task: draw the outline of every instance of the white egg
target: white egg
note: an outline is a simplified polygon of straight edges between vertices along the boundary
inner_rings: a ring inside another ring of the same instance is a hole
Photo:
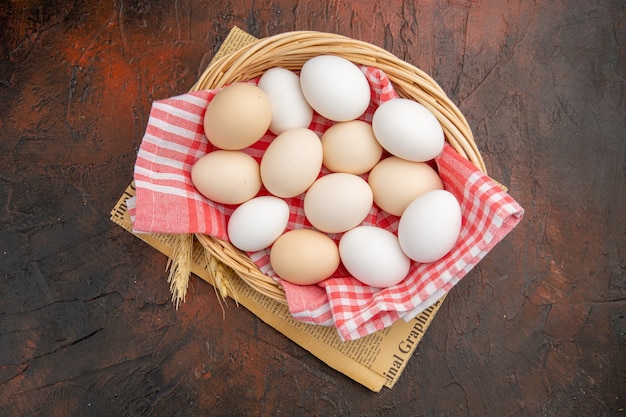
[[[346,232],[340,240],[339,245],[340,258],[343,264],[353,277],[367,285],[380,288],[384,288],[399,284],[407,275],[410,268],[410,260],[403,252],[395,235],[385,229],[373,226],[359,226]]]
[[[286,202],[279,198],[272,196],[260,196],[247,201],[236,208],[231,215],[228,224],[228,236],[231,243],[236,247],[242,250],[251,252],[261,250],[271,246],[274,241],[283,233],[288,223],[289,217],[289,208]]]
[[[404,253],[410,258],[421,263],[430,263],[438,260],[452,250],[459,237],[462,224],[462,215],[460,206],[455,196],[446,190],[432,190],[418,197],[409,204],[401,216],[398,228],[398,236],[400,245]]]
[[[313,109],[326,118],[338,122],[356,119],[363,114],[369,105],[371,94],[368,80],[357,65],[342,57],[330,55],[320,55],[310,59],[304,63],[300,73],[300,83],[304,96]]]
[[[432,112],[416,101],[402,98],[397,98],[382,103],[376,110],[373,116],[372,125],[375,136],[383,148],[395,156],[411,161],[420,162],[430,161],[442,152],[445,140],[442,126]]]
[[[297,74],[284,68],[278,67],[267,69],[261,77],[258,83],[258,87],[262,89],[268,97],[271,104],[272,114],[269,130],[277,135],[287,130],[297,128],[308,128],[312,120],[313,110],[304,97],[300,85],[300,80]]]

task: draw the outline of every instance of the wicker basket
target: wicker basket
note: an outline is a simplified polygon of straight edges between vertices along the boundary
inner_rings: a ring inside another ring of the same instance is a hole
[[[450,100],[439,85],[429,76],[417,68],[401,60],[392,54],[371,44],[335,34],[311,31],[297,31],[284,33],[252,42],[235,52],[214,61],[204,72],[190,91],[195,91],[218,88],[233,82],[244,81],[258,77],[270,68],[278,66],[298,72],[307,60],[317,55],[328,54],[340,56],[356,64],[371,66],[383,70],[394,86],[399,96],[414,100],[425,106],[437,117],[443,128],[447,142],[461,155],[470,161],[479,169],[486,173],[484,162],[477,148],[470,128],[464,116]],[[257,291],[275,300],[286,303],[285,293],[280,285],[274,279],[263,274],[244,252],[239,250],[227,242],[206,235],[196,234],[197,239],[212,256],[230,268],[248,284]]]

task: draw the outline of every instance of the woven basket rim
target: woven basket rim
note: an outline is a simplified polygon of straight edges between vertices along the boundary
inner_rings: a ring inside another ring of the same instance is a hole
[[[485,164],[475,142],[471,129],[464,116],[435,80],[423,71],[380,47],[342,35],[332,33],[315,31],[292,31],[258,39],[229,54],[215,60],[206,68],[190,91],[195,91],[220,88],[231,83],[245,81],[259,77],[267,69],[278,66],[295,71],[299,70],[306,60],[318,55],[336,55],[347,59],[356,64],[371,66],[381,69],[391,81],[399,96],[417,101],[429,109],[442,125],[446,141],[462,156],[467,159],[481,171],[486,172]],[[246,253],[238,249],[228,242],[206,235],[196,234],[197,239],[210,254],[234,271],[245,282],[256,291],[286,305],[287,300],[282,286],[274,279],[262,273]]]

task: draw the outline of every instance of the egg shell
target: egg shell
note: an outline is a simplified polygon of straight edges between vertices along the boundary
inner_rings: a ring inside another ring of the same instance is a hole
[[[289,218],[289,207],[285,201],[279,198],[271,196],[259,196],[247,201],[236,208],[231,215],[228,222],[227,231],[230,242],[236,247],[242,250],[251,252],[263,250],[271,245],[284,231],[287,226]]]
[[[262,184],[259,169],[259,164],[249,155],[241,151],[218,150],[209,153],[198,159],[192,168],[191,175],[192,183],[199,192],[207,198],[217,203],[224,204],[240,204],[254,197],[260,190]]]
[[[328,233],[340,233],[355,227],[365,219],[372,207],[373,201],[372,192],[366,181],[357,175],[345,173],[330,173],[316,180],[306,193],[304,199],[304,212],[306,217],[313,226],[319,230]]]
[[[364,174],[373,168],[380,159],[383,153],[383,149],[374,136],[371,124],[358,120],[336,123],[324,132],[321,138],[323,150],[323,164],[329,171],[350,173],[359,175]]]
[[[385,229],[374,226],[358,226],[343,234],[339,243],[340,260],[353,277],[367,285],[380,288],[385,288],[398,284],[408,275],[411,263],[410,259],[405,255],[400,246],[396,235]]]
[[[335,121],[347,121],[356,119],[363,114],[369,105],[371,96],[369,82],[358,66],[343,57],[328,55],[318,55],[308,60],[303,64],[300,74],[300,84],[304,96],[313,109],[326,118]]]
[[[210,143],[220,149],[227,150],[241,150],[257,142],[268,130],[272,116],[271,103],[265,92],[261,89],[254,85],[245,83],[236,83],[228,86],[219,91],[207,106],[203,122],[205,134]]]
[[[298,128],[283,132],[272,141],[263,154],[260,165],[260,171],[263,184],[271,194],[278,197],[287,198],[294,197],[306,191],[319,175],[322,165],[323,154],[321,142],[316,133],[306,128]]]
[[[402,98],[396,98],[383,103],[375,110],[372,121],[372,125],[375,136],[384,149],[395,156],[412,161],[425,162],[433,159],[442,152],[445,140],[441,125],[432,112],[422,105],[413,100]]]
[[[315,284],[331,276],[336,270],[340,264],[339,251],[336,243],[328,236],[320,232],[310,229],[296,229],[287,232],[280,236],[273,244],[270,251],[270,263],[274,272],[283,280],[300,285],[308,285]]]
[[[393,215],[400,216],[406,208],[413,200],[426,192],[437,189],[443,189],[443,183],[436,170],[427,163],[410,161],[392,156],[382,160],[369,172],[368,181],[373,193],[375,203],[383,210]]]
[[[405,210],[400,219],[398,227],[398,236],[401,248],[408,257],[420,263],[430,263],[438,260],[452,250],[459,237],[462,225],[462,215],[460,206],[455,196],[446,190],[432,190],[415,199]]]
[[[308,128],[311,122],[313,114],[313,110],[304,97],[300,85],[300,79],[297,74],[287,69],[279,67],[269,68],[259,79],[258,85],[267,95],[271,104],[272,112],[271,122],[269,126],[269,130],[277,135],[287,130],[297,128]]]

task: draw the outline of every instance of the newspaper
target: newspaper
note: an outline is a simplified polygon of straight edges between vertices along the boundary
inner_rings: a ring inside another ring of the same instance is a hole
[[[256,291],[229,269],[225,267],[237,296],[237,302],[249,310],[263,321],[311,353],[329,366],[375,392],[379,392],[383,387],[392,388],[398,380],[442,303],[443,298],[410,321],[399,320],[389,327],[357,340],[344,342],[339,337],[335,328],[301,323],[292,318],[286,305],[263,295]],[[111,220],[132,234],[132,225],[125,201],[136,194],[132,181],[111,212]],[[234,26],[212,60],[234,51],[255,40],[253,36]],[[171,255],[173,235],[161,234],[134,234],[139,238],[167,256]],[[204,266],[202,247],[197,241],[193,256],[192,273],[212,285],[212,278]],[[167,279],[164,273],[164,284]]]

